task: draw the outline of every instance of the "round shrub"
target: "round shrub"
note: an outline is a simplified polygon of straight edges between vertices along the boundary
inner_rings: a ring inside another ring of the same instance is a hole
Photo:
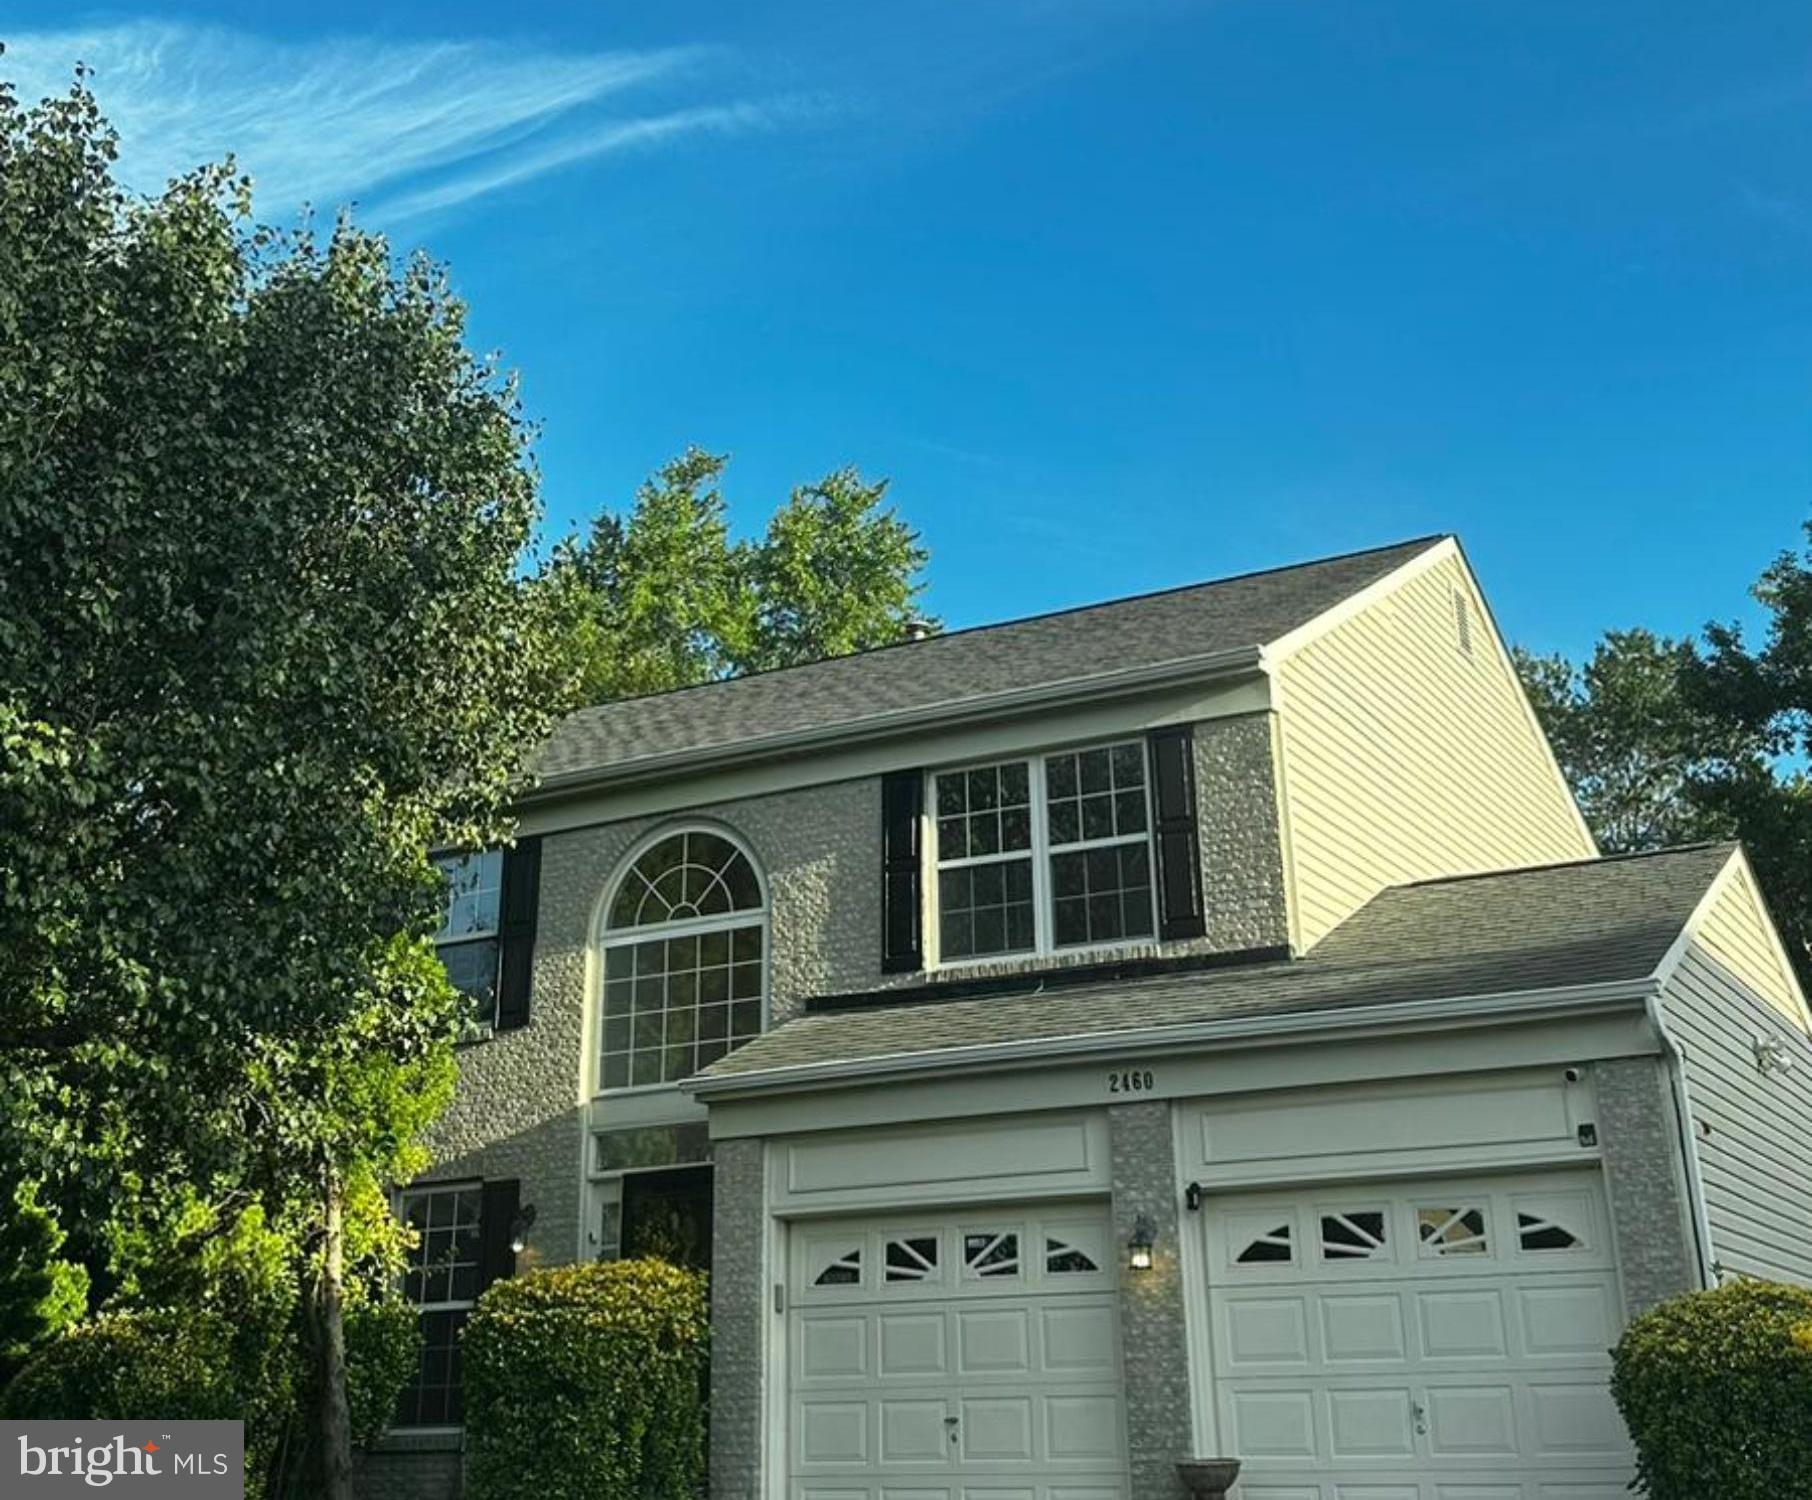
[[[0,1413],[8,1419],[237,1419],[243,1408],[233,1357],[233,1329],[218,1315],[161,1310],[105,1314],[72,1326],[30,1360],[0,1396]]]
[[[1805,1493],[1812,1470],[1812,1290],[1741,1279],[1714,1290],[1673,1298],[1633,1321],[1614,1351],[1613,1393],[1636,1446],[1640,1483],[1652,1500],[1772,1500]]]
[[[471,1500],[691,1500],[700,1491],[704,1469],[704,1375],[709,1341],[705,1277],[655,1260],[629,1260],[535,1271],[494,1285],[481,1299],[462,1336],[469,1485]]]

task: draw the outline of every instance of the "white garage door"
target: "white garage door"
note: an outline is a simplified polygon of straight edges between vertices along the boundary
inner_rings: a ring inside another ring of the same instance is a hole
[[[794,1227],[789,1254],[789,1494],[802,1500],[1126,1500],[1125,1442],[1119,1370],[1115,1262],[1105,1209],[1033,1208],[819,1222]]]
[[[1620,1300],[1598,1174],[1560,1172],[1516,1177],[1403,1182],[1210,1199],[1205,1206],[1216,1405],[1223,1448],[1245,1460],[1241,1500],[1624,1500],[1632,1469],[1628,1441],[1607,1389],[1608,1351],[1620,1332]]]

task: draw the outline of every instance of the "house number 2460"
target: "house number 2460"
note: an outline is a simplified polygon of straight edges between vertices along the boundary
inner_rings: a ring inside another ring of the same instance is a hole
[[[1110,1072],[1107,1076],[1109,1094],[1141,1093],[1153,1091],[1155,1087],[1155,1073],[1151,1070],[1130,1069]]]

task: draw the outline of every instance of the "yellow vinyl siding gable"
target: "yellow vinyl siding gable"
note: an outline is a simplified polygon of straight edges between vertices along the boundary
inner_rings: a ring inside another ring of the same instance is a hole
[[[1808,1029],[1805,1003],[1763,904],[1753,876],[1742,856],[1733,854],[1733,863],[1700,919],[1694,937],[1701,948],[1801,1031]]]
[[[1271,648],[1280,707],[1280,754],[1295,941],[1304,952],[1386,886],[1436,877],[1593,857],[1596,851],[1458,547],[1449,538],[1364,594]]]

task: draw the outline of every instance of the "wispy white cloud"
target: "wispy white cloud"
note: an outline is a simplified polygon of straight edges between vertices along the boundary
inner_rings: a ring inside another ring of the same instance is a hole
[[[64,91],[77,61],[89,64],[103,108],[121,135],[120,173],[134,187],[153,192],[169,178],[231,152],[255,181],[261,214],[274,216],[307,202],[327,208],[377,192],[384,195],[375,216],[391,222],[439,210],[609,152],[693,134],[725,134],[767,126],[798,112],[787,99],[663,108],[660,92],[683,84],[694,100],[725,59],[708,48],[684,47],[575,54],[504,43],[461,41],[427,43],[344,37],[304,43],[279,42],[223,29],[164,22],[133,22],[107,27],[8,35],[0,70],[27,100]]]
[[[373,211],[384,222],[400,222],[451,209],[474,198],[583,160],[687,135],[708,134],[726,135],[767,128],[800,111],[787,106],[745,104],[701,106],[627,120],[606,122],[555,140],[491,159],[435,185],[380,200]]]

